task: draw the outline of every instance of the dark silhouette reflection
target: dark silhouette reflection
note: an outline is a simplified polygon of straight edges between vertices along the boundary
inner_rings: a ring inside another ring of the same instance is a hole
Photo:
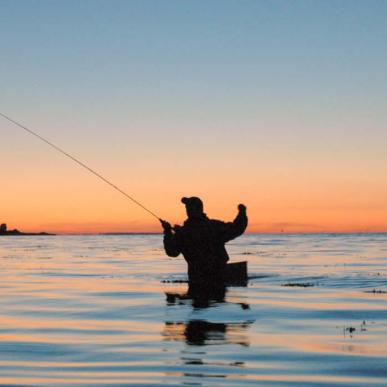
[[[209,306],[214,303],[221,303],[225,302],[226,288],[224,284],[220,284],[216,283],[211,286],[199,286],[195,284],[190,283],[187,293],[166,293],[167,305],[180,304],[184,304],[188,301],[192,301],[192,306],[195,308],[205,308]]]
[[[249,346],[249,341],[246,332],[248,328],[253,322],[248,320],[244,322],[239,322],[219,323],[202,320],[190,320],[187,322],[173,322],[169,321],[165,322],[165,328],[163,334],[166,339],[177,341],[184,341],[186,344],[199,346],[219,344],[236,344],[245,346]]]
[[[226,359],[221,356],[217,359],[211,349],[217,346],[239,345],[245,347],[250,345],[248,332],[249,326],[255,322],[245,314],[250,307],[247,303],[226,302],[226,288],[217,284],[209,286],[199,286],[194,283],[190,283],[187,292],[166,292],[166,303],[168,308],[175,308],[192,306],[193,310],[200,313],[208,308],[209,316],[214,316],[215,320],[200,318],[191,318],[185,321],[180,319],[165,321],[164,329],[162,333],[164,340],[185,343],[184,347],[180,352],[180,361],[186,370],[180,374],[184,378],[183,385],[201,385],[207,379],[227,378],[231,374],[235,375],[235,367],[244,368],[244,362],[232,359],[235,349],[225,349]],[[231,305],[238,306],[238,310],[233,312],[230,321],[217,321],[217,308],[227,307]],[[235,321],[238,317],[243,321]]]
[[[168,321],[165,324],[164,336],[169,339],[183,341],[191,345],[204,345],[212,343],[223,344],[227,344],[231,343],[235,344],[248,345],[247,337],[241,341],[241,337],[238,333],[245,331],[254,321],[248,320],[241,322],[232,322],[228,323],[222,322],[213,322],[197,319],[193,319],[186,322],[176,321],[178,322]],[[194,309],[202,309],[219,304],[230,304],[225,301],[226,291],[225,286],[214,285],[210,287],[200,287],[195,284],[190,284],[187,292],[179,293],[166,292],[166,298],[167,306],[191,304]],[[251,307],[246,303],[233,303],[233,305],[237,305],[243,310],[247,310]]]

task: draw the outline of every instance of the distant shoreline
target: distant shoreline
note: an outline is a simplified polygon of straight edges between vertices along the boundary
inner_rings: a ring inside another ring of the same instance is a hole
[[[21,232],[17,234],[6,233],[8,234],[0,234],[0,238],[2,236],[142,236],[163,235],[163,232],[110,232],[100,233],[96,232],[64,233],[23,233]],[[352,235],[364,236],[369,235],[386,235],[387,232],[312,232],[300,233],[302,232],[294,233],[278,232],[268,233],[253,232],[249,233],[245,233],[244,236],[255,235],[260,235],[264,236],[271,235],[278,237],[283,236],[306,236],[321,235],[335,237],[335,236]]]
[[[5,223],[1,223],[0,226],[0,236],[38,236],[36,235],[45,236],[51,236],[56,234],[44,232],[33,233],[29,232],[22,232],[17,229],[8,229],[7,224]]]
[[[49,233],[45,232],[35,233],[29,233],[10,231],[8,231],[4,233],[0,233],[0,237],[3,236],[54,236],[58,234]]]
[[[0,231],[0,237],[7,236],[148,236],[157,235],[161,236],[164,234],[161,232],[72,232],[66,233],[30,232],[21,232],[17,230],[7,230],[5,233]],[[386,235],[387,231],[383,232],[287,232],[253,232],[245,233],[244,236],[255,235],[270,235],[278,237],[283,236],[308,236],[319,235],[335,237],[336,236],[349,235],[347,236],[354,235],[364,236],[369,235]]]

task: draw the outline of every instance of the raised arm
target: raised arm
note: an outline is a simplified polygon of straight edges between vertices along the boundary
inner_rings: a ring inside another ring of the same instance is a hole
[[[224,231],[222,236],[225,243],[243,234],[247,227],[248,221],[248,219],[246,213],[246,206],[242,204],[238,204],[238,213],[236,217],[233,222],[231,222],[225,223],[225,226]]]

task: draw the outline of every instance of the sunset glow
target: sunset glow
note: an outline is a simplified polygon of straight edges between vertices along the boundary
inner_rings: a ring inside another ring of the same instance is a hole
[[[31,3],[5,2],[0,13],[0,28],[2,44],[2,80],[0,102],[3,112],[35,130],[94,168],[160,216],[176,224],[186,219],[180,197],[196,195],[203,199],[206,213],[213,218],[233,220],[238,202],[248,206],[249,232],[387,232],[387,169],[386,65],[384,3],[363,4],[358,1],[347,8],[323,2],[311,3],[251,2],[249,7],[239,7],[236,2],[209,4],[198,2],[140,3],[115,2],[111,8],[107,2],[81,3],[70,1],[35,8]],[[0,221],[25,231],[50,231],[60,233],[126,232],[161,232],[157,220],[67,159],[5,120],[0,119],[1,182]]]

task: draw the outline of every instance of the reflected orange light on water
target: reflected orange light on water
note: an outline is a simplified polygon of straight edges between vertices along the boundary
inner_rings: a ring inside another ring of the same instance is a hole
[[[322,382],[357,384],[368,381],[378,383],[384,378],[376,376],[386,357],[385,295],[363,291],[384,286],[385,259],[380,258],[385,248],[385,235],[357,236],[317,235],[249,236],[240,244],[233,245],[232,260],[248,259],[251,277],[248,287],[231,287],[212,295],[190,292],[186,283],[163,282],[164,279],[185,279],[186,265],[182,259],[170,259],[164,256],[159,236],[76,236],[3,238],[0,245],[2,294],[0,323],[1,335],[1,382],[12,384],[79,384],[86,382],[90,384],[126,383],[151,384],[217,383],[225,380],[234,385],[264,381],[305,383]],[[309,287],[287,287],[282,285],[295,281],[314,283]],[[347,326],[356,328],[349,333]],[[305,367],[305,355],[309,361]]]

